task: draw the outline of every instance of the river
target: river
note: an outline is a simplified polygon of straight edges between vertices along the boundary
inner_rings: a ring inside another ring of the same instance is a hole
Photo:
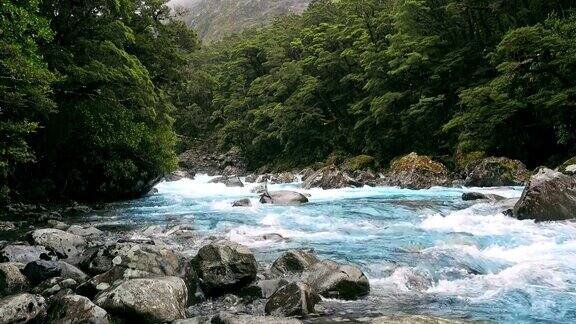
[[[369,187],[331,190],[300,190],[298,184],[269,185],[269,189],[294,189],[310,194],[310,203],[300,206],[275,206],[259,204],[256,195],[249,193],[254,184],[248,184],[243,188],[227,188],[222,184],[211,184],[209,176],[197,176],[195,180],[186,179],[157,185],[158,193],[139,200],[112,204],[104,210],[81,220],[108,229],[142,228],[175,221],[192,225],[197,235],[188,247],[191,256],[205,237],[222,237],[248,246],[263,265],[269,264],[285,250],[293,248],[313,248],[320,257],[358,265],[370,279],[371,293],[367,298],[349,303],[326,299],[322,304],[323,311],[334,318],[362,319],[389,314],[421,314],[444,317],[512,323],[534,323],[539,322],[576,323],[576,222],[537,223],[518,220],[502,215],[500,205],[484,202],[465,202],[460,198],[463,192],[472,190],[501,195],[508,198],[519,198],[523,189],[519,187],[491,188],[435,188],[419,191],[385,187],[373,188]],[[251,196],[253,207],[231,208],[232,201]]]

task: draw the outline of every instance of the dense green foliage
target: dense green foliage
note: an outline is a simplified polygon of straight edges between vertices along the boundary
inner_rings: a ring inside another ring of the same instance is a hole
[[[463,154],[480,151],[488,155],[501,155],[520,159],[532,166],[555,161],[574,154],[576,141],[575,102],[576,17],[572,15],[576,1],[428,0],[315,0],[302,16],[289,16],[264,29],[253,30],[212,45],[196,55],[195,67],[209,80],[196,94],[203,98],[191,111],[181,114],[202,121],[203,133],[213,134],[223,150],[237,145],[246,155],[252,168],[266,165],[281,168],[301,166],[323,160],[334,154],[352,156],[363,154],[374,156],[382,164],[399,155],[414,151],[448,159]]]
[[[7,0],[0,3],[0,42],[2,48],[0,84],[2,92],[1,112],[3,116],[0,128],[2,135],[2,174],[5,180],[4,188],[11,187],[13,197],[17,194],[31,198],[62,195],[77,198],[90,199],[131,197],[141,194],[157,179],[176,167],[174,148],[176,136],[172,128],[171,112],[174,108],[178,89],[187,82],[180,70],[188,63],[187,56],[199,47],[196,36],[181,23],[169,18],[170,11],[163,0],[87,0],[77,1],[57,0],[29,1]]]
[[[576,153],[576,12],[576,0],[553,1],[535,0],[314,0],[302,15],[289,15],[264,28],[249,30],[199,50],[197,35],[172,16],[165,0],[7,0],[0,2],[0,199],[62,197],[93,199],[139,196],[163,175],[176,167],[175,144],[179,135],[182,150],[198,142],[209,148],[240,148],[251,168],[265,167],[283,169],[308,165],[321,161],[339,161],[350,169],[387,165],[392,158],[413,151],[449,161],[466,161],[480,156],[497,155],[519,159],[531,166],[556,163]]]

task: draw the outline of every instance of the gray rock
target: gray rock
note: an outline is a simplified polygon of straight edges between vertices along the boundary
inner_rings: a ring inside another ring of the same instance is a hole
[[[93,299],[98,294],[126,280],[140,278],[150,278],[158,275],[143,271],[119,266],[114,266],[109,270],[101,274],[97,275],[78,286],[76,290],[78,294]]]
[[[319,261],[314,254],[312,250],[299,249],[301,250],[290,250],[284,253],[277,259],[273,263],[271,267],[271,272],[276,275],[287,275],[295,273],[300,273],[311,266]]]
[[[14,263],[0,263],[0,297],[10,295],[21,293],[26,291],[30,288],[28,280],[20,271],[22,264]]]
[[[309,201],[307,197],[300,193],[292,191],[284,190],[274,191],[266,192],[261,195],[260,202],[264,204],[289,205],[295,205],[305,203]]]
[[[268,298],[274,294],[280,287],[287,285],[290,282],[282,278],[277,278],[275,279],[268,279],[260,280],[255,284],[260,288],[261,294],[262,298]]]
[[[360,187],[363,185],[357,181],[347,174],[347,173],[340,171],[336,166],[332,165],[323,168],[315,172],[306,178],[305,178],[303,182],[302,187],[306,189],[317,187],[324,189],[334,189],[350,187]]]
[[[506,158],[489,157],[484,159],[477,163],[470,173],[467,176],[465,182],[465,186],[485,187],[504,186],[520,185],[529,179],[529,173],[523,163],[517,160],[513,160]]]
[[[244,199],[238,200],[234,202],[232,206],[235,207],[251,207],[252,205],[250,199],[246,198]]]
[[[41,260],[28,263],[22,271],[22,272],[34,286],[45,280],[55,277],[71,278],[78,282],[82,282],[88,279],[87,275],[74,266],[62,261],[48,261]]]
[[[361,270],[355,267],[348,265],[343,265],[329,260],[325,260],[314,264],[305,271],[302,275],[302,281],[308,283],[317,292],[321,295],[330,298],[336,298],[348,300],[353,300],[368,294],[370,289],[369,282],[367,278]]]
[[[293,316],[305,316],[315,312],[314,307],[320,300],[319,296],[308,284],[301,282],[295,282],[286,285],[278,289],[268,300],[265,306],[265,311],[267,315],[284,316],[288,317]]]
[[[175,171],[170,174],[165,176],[164,178],[167,182],[171,182],[178,181],[185,178],[192,179],[194,179],[195,175],[194,172],[189,171],[180,169]]]
[[[483,200],[499,201],[507,198],[498,195],[492,194],[486,194],[478,192],[466,192],[462,194],[462,200],[466,201]]]
[[[78,283],[75,279],[60,277],[54,277],[44,281],[37,286],[32,290],[33,293],[43,295],[41,296],[48,297],[57,294],[62,291],[70,289],[71,290],[75,289],[78,285]]]
[[[185,311],[187,304],[188,291],[184,282],[181,278],[175,277],[162,277],[160,278],[133,279],[123,282],[107,291],[101,293],[95,297],[95,303],[113,315],[120,317],[127,321],[149,323],[167,322],[185,318]]]
[[[25,293],[6,297],[0,300],[0,323],[26,323],[34,321],[41,322],[42,318],[46,315],[47,306],[44,298],[41,296]]]
[[[102,324],[106,324],[110,322],[107,312],[103,309],[95,304],[85,297],[77,295],[64,295],[54,299],[48,312],[47,323],[70,324],[81,323]]]
[[[41,229],[33,231],[30,235],[30,243],[43,246],[52,251],[61,259],[66,259],[68,263],[75,264],[80,261],[80,257],[86,246],[86,241],[81,236],[73,234],[61,230],[49,228],[51,229]]]
[[[536,174],[531,177],[526,186],[519,201],[515,204],[513,212],[514,216],[519,219],[533,219],[537,221],[551,221],[571,219],[576,217],[576,178],[545,168],[541,168]]]
[[[77,225],[71,225],[67,230],[67,232],[73,234],[84,237],[91,237],[100,236],[104,234],[102,231],[94,227],[84,227]]]
[[[202,289],[207,296],[214,297],[237,291],[253,282],[256,277],[257,271],[257,264],[254,256],[248,248],[242,245],[228,241],[220,241],[220,242],[209,244],[200,249],[195,259],[195,265],[200,283]]]
[[[80,265],[84,270],[93,275],[99,274],[108,271],[114,266],[119,266],[138,270],[155,274],[171,276],[180,274],[183,266],[181,257],[172,250],[168,248],[149,244],[142,244],[128,242],[124,243],[116,243],[109,246],[100,248],[96,251]]]
[[[49,260],[55,258],[55,255],[42,246],[16,245],[8,245],[0,251],[0,262],[13,262],[22,263],[26,264],[33,261],[42,260]]]

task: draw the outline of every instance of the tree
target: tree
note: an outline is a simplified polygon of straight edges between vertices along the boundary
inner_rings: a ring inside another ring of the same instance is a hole
[[[32,134],[36,132],[41,125],[55,109],[54,103],[51,99],[51,84],[54,80],[54,76],[47,68],[39,52],[38,45],[50,41],[53,35],[49,27],[48,21],[40,16],[38,10],[39,0],[23,1],[7,0],[0,2],[0,182],[0,203],[7,201],[10,191],[9,184],[13,179],[15,168],[36,159],[35,153],[30,144]]]

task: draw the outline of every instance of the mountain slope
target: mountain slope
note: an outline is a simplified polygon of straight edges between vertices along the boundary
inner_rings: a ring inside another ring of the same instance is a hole
[[[203,40],[208,41],[217,40],[234,33],[240,32],[245,29],[265,25],[277,17],[290,12],[300,13],[307,7],[311,0],[176,0],[173,5],[182,7],[188,9],[184,19],[189,27],[194,29]]]

